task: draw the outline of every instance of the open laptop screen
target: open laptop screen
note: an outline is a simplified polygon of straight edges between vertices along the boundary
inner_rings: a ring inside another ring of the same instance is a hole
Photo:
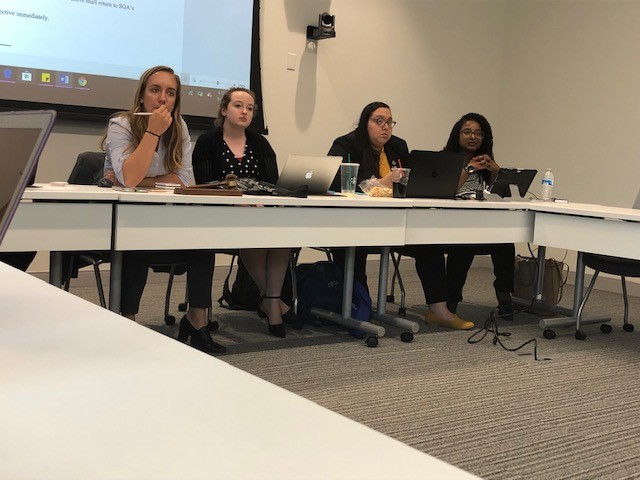
[[[40,155],[49,135],[56,115],[54,111],[28,111],[24,112],[0,112],[0,169],[3,173],[0,177],[0,244],[18,205],[25,188],[31,181]]]
[[[519,188],[520,197],[524,198],[538,170],[533,169],[501,168],[491,186],[489,186],[489,192],[498,194],[502,198],[511,196],[509,185],[515,185]]]

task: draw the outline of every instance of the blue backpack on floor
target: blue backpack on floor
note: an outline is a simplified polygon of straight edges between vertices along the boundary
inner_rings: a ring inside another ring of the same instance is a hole
[[[327,261],[320,261],[313,264],[301,264],[296,269],[298,297],[298,316],[306,323],[311,323],[311,308],[318,308],[341,314],[342,308],[343,271],[337,264]],[[354,280],[351,317],[363,321],[369,321],[371,313],[371,299],[367,288],[358,281]],[[363,338],[365,333],[354,329],[348,329],[351,334],[358,338]]]

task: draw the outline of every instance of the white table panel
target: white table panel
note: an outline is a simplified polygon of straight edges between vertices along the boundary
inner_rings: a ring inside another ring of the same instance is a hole
[[[527,208],[533,211],[545,213],[549,213],[584,216],[598,218],[605,218],[640,222],[640,209],[589,204],[573,203],[569,203],[565,204],[561,203],[536,201],[532,201]]]
[[[203,248],[256,248],[373,245],[400,245],[404,244],[405,224],[405,209],[379,208],[268,207],[185,205],[156,205],[118,204],[116,217],[115,250]]]
[[[3,313],[0,317],[0,362],[8,368],[0,368],[0,478],[21,479],[288,479],[383,479],[448,478],[463,479],[476,477],[216,359],[0,263],[1,298]]]
[[[87,202],[88,201],[110,201],[115,202],[118,198],[118,192],[108,188],[103,188],[92,185],[67,185],[58,187],[47,184],[37,183],[35,186],[26,188],[21,199],[26,199],[56,201],[62,200],[79,201]]]
[[[112,205],[108,203],[70,203],[21,201],[0,248],[3,251],[58,251],[81,250],[109,250],[111,243],[111,229]]]
[[[531,242],[533,238],[534,213],[521,210],[504,210],[500,209],[486,210],[466,208],[414,208],[407,211],[405,244],[452,244],[509,243],[522,243]]]
[[[322,195],[313,195],[303,198],[262,195],[223,196],[215,195],[185,195],[156,190],[152,190],[146,193],[136,192],[118,192],[119,201],[125,203],[157,203],[225,205],[244,205],[313,206],[344,207],[375,207],[404,208],[411,207],[413,201],[409,199],[399,199],[379,197],[371,197],[361,194],[349,197]]]
[[[595,253],[636,259],[640,259],[640,249],[637,244],[640,237],[640,222],[612,219],[536,212],[535,217],[535,225],[533,243],[547,246],[591,253]]]

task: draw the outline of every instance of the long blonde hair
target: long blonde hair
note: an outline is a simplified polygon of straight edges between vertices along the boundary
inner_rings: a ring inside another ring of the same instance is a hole
[[[133,140],[126,150],[128,152],[135,151],[146,131],[148,119],[144,116],[140,116],[132,115],[136,112],[140,112],[142,108],[142,102],[149,78],[154,74],[160,72],[166,72],[174,75],[177,85],[176,98],[172,114],[172,124],[162,136],[160,140],[164,142],[167,148],[167,154],[163,160],[164,165],[167,171],[173,173],[182,167],[183,151],[182,147],[183,129],[182,120],[180,114],[181,83],[179,77],[172,68],[165,66],[155,66],[145,71],[142,75],[138,83],[131,110],[116,113],[111,117],[126,117],[129,119],[131,130],[133,134]],[[102,150],[105,150],[105,144],[107,135],[106,131],[100,142]]]

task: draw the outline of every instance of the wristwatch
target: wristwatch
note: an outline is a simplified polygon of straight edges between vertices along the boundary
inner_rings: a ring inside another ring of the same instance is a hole
[[[464,170],[469,174],[473,173],[475,170],[474,166],[470,164],[469,164],[464,167]]]

